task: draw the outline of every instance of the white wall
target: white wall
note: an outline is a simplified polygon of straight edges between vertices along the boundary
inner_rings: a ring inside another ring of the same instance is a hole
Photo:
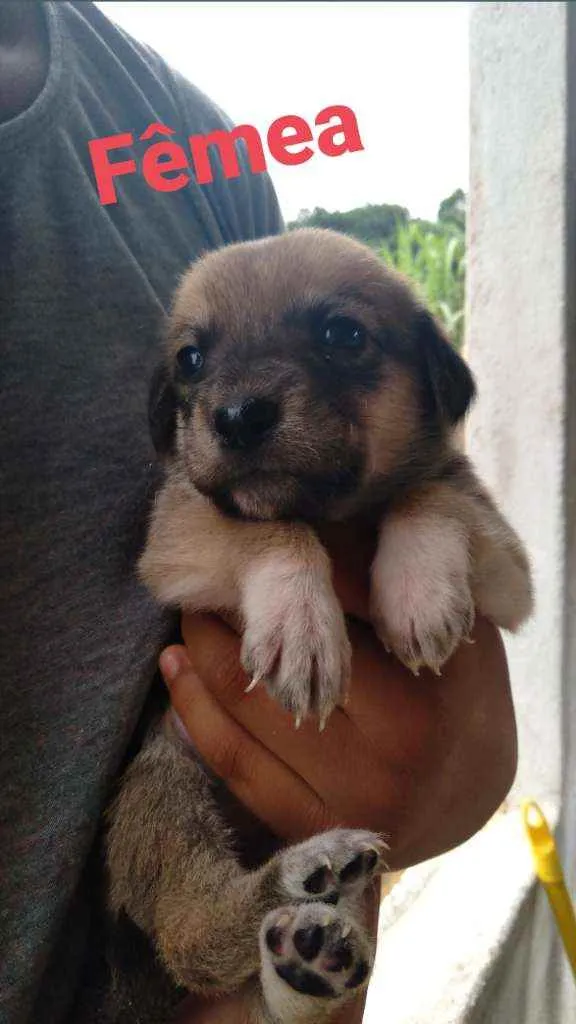
[[[533,561],[537,594],[537,615],[522,635],[507,644],[519,723],[520,763],[514,794],[562,805],[561,846],[573,888],[576,881],[576,770],[574,760],[575,715],[576,491],[575,453],[576,379],[573,369],[575,280],[576,121],[573,54],[576,22],[575,5],[559,3],[477,3],[471,27],[471,168],[469,238],[469,358],[478,380],[481,399],[470,425],[469,440],[472,457],[527,543]],[[527,904],[471,1020],[488,1024],[563,1024],[576,1019],[576,987],[555,942],[551,915],[539,892]]]

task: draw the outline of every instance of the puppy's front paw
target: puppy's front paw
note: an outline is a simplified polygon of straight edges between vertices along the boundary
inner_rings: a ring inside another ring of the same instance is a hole
[[[474,606],[470,584],[470,561],[469,540],[462,524],[455,519],[432,514],[392,515],[383,525],[372,570],[371,607],[373,624],[384,645],[415,673],[424,665],[439,673],[440,669],[471,630],[474,623]]]
[[[316,1014],[320,1011],[319,1000],[326,1002],[326,1015],[333,1012],[335,1000],[345,1000],[362,989],[368,982],[374,958],[373,944],[354,921],[335,909],[320,903],[285,907],[268,914],[263,923],[260,936],[263,988],[269,1006],[282,1021],[305,1021],[309,1018],[317,1020]]]
[[[308,713],[318,714],[321,729],[337,703],[345,696],[350,674],[351,652],[343,612],[333,590],[326,562],[319,560],[312,563],[281,553],[252,568],[245,582],[243,608],[245,627],[242,651],[242,665],[254,682],[264,681],[270,693],[287,710],[294,714],[298,724]]]

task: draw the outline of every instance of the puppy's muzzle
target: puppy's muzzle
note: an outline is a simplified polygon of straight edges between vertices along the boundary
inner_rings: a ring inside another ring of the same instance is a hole
[[[253,450],[262,444],[272,433],[280,418],[280,409],[278,403],[272,399],[261,397],[247,397],[231,404],[218,408],[213,417],[213,426],[221,445],[227,449],[240,450]]]

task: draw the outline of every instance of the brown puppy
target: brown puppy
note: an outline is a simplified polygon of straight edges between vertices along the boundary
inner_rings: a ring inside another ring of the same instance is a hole
[[[140,563],[141,576],[162,604],[238,614],[243,627],[243,663],[255,686],[260,681],[297,720],[314,713],[321,729],[336,704],[345,699],[350,669],[350,648],[343,613],[332,589],[329,560],[314,530],[314,523],[363,516],[379,525],[379,541],[372,571],[373,623],[384,644],[415,671],[423,664],[437,671],[471,629],[475,608],[505,629],[515,629],[531,613],[531,576],[523,547],[455,446],[454,434],[476,391],[470,371],[407,285],[364,246],[333,232],[306,230],[227,248],[203,257],[182,280],[172,311],[165,362],[154,384],[151,405],[152,434],[166,461],[166,479],[155,504],[147,546]],[[293,1024],[321,1021],[368,979],[374,951],[359,923],[358,900],[373,873],[381,869],[382,843],[372,834],[338,829],[275,855],[253,872],[241,868],[208,777],[172,736],[158,734],[133,764],[112,814],[109,848],[112,909],[125,912],[151,939],[170,976],[189,989],[222,993],[246,984],[254,1020]]]

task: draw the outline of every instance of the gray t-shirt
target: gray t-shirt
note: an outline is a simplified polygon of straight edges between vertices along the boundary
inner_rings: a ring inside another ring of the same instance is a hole
[[[44,1024],[82,1019],[74,1008],[90,942],[91,908],[96,899],[86,869],[104,805],[133,734],[154,675],[158,652],[166,637],[167,620],[135,581],[133,569],[145,503],[151,487],[153,455],[147,431],[147,383],[158,358],[162,321],[179,274],[202,250],[282,230],[281,218],[267,175],[252,176],[242,155],[243,174],[228,181],[219,170],[212,184],[165,193],[153,191],[140,174],[117,178],[118,204],[103,206],[98,200],[87,141],[128,131],[137,139],[155,121],[177,129],[173,140],[185,146],[188,136],[232,127],[220,111],[151,52],[117,28],[89,3],[45,5],[50,43],[50,71],[40,96],[21,116],[0,125],[0,965],[0,1022]],[[214,45],[214,40],[190,38],[190,47]]]

